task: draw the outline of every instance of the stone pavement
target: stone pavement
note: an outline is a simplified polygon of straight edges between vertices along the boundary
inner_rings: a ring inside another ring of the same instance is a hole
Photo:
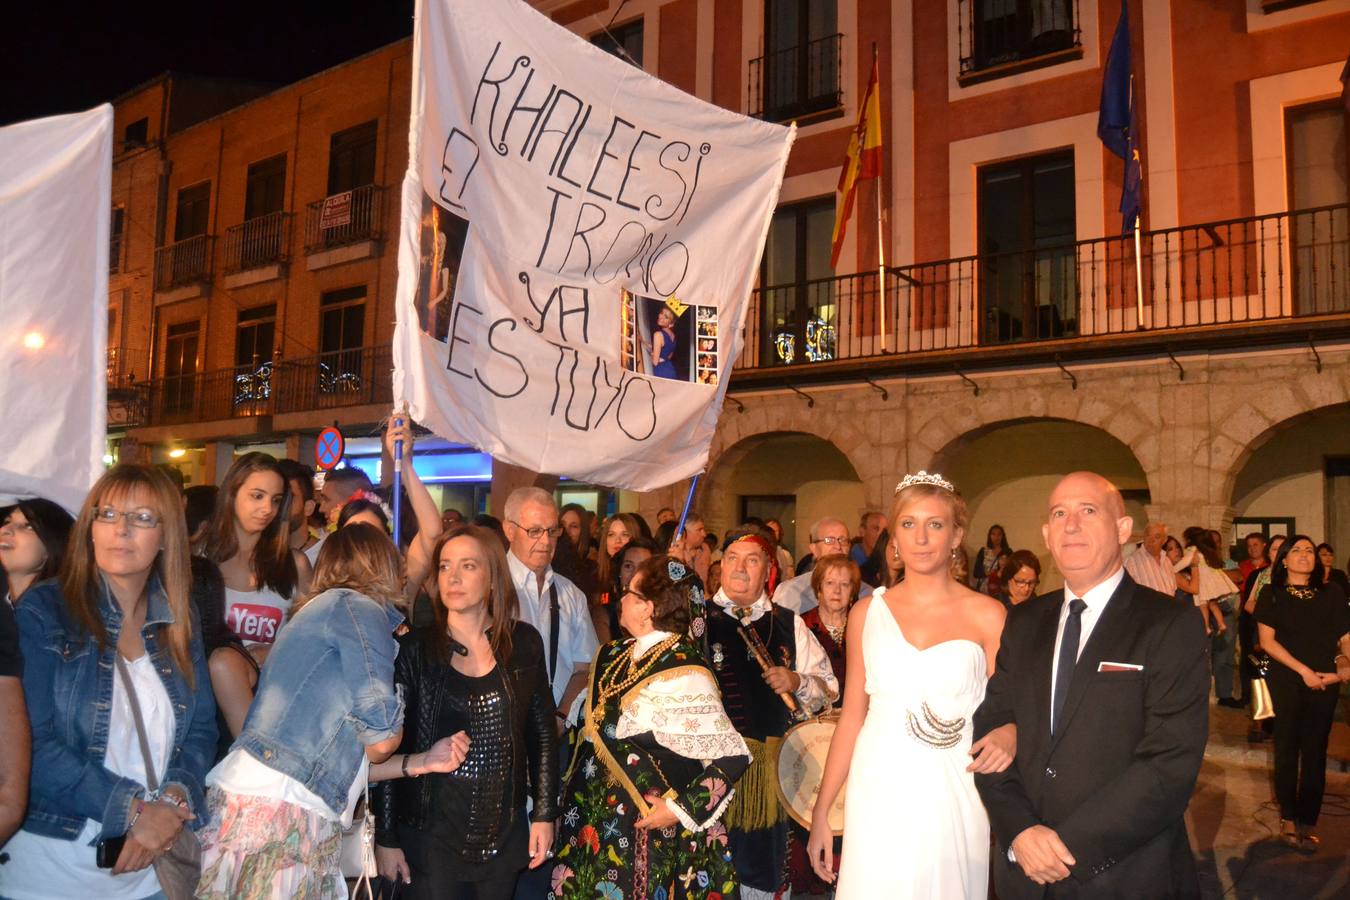
[[[1330,743],[1326,798],[1317,830],[1322,842],[1318,853],[1307,857],[1277,842],[1280,815],[1273,802],[1271,743],[1248,744],[1246,738],[1249,721],[1243,711],[1211,706],[1211,732],[1204,763],[1186,817],[1205,900],[1350,900],[1350,725],[1350,705],[1344,697]],[[805,896],[797,900],[824,900],[818,897]]]
[[[1199,868],[1203,897],[1245,900],[1325,900],[1350,897],[1350,745],[1350,728],[1346,724],[1346,702],[1344,698],[1330,745],[1326,798],[1317,830],[1322,842],[1318,853],[1308,857],[1278,843],[1279,813],[1273,802],[1271,743],[1247,744],[1247,720],[1244,712],[1212,706],[1210,739],[1200,777],[1187,814],[1187,822]]]

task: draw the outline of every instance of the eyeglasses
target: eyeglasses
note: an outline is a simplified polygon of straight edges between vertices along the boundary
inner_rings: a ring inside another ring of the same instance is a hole
[[[124,519],[133,527],[144,529],[151,529],[157,527],[161,522],[161,518],[150,512],[143,510],[122,511],[110,506],[106,506],[95,509],[93,521],[111,525],[115,525],[119,519]]]
[[[655,602],[633,589],[629,588],[624,591],[622,596],[628,596],[630,595],[644,602]]]
[[[1023,579],[1013,578],[1011,582],[1023,588],[1034,589],[1039,583],[1038,579]]]
[[[531,541],[538,541],[546,534],[550,539],[555,540],[562,535],[564,529],[560,526],[554,526],[550,528],[545,528],[541,526],[537,526],[526,528],[519,523],[508,519],[508,522],[524,532],[528,536]]]
[[[849,538],[829,537],[824,537],[813,539],[813,542],[822,544],[826,546],[843,546],[849,542]]]

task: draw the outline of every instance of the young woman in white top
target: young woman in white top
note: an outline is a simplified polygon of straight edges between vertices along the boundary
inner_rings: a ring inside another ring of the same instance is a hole
[[[230,632],[247,646],[260,666],[287,617],[294,599],[307,590],[312,571],[304,553],[289,546],[289,508],[292,496],[282,469],[272,456],[253,451],[236,459],[226,474],[216,500],[215,509],[196,551],[217,565],[225,582],[225,623]],[[236,652],[221,647],[209,659],[213,689],[226,722],[236,734],[252,700],[257,670]]]

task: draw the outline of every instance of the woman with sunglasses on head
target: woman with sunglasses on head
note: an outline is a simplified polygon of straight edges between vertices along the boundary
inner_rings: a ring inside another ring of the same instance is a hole
[[[215,710],[198,628],[190,609],[187,535],[178,490],[161,471],[145,466],[120,465],[106,472],[91,490],[74,525],[59,579],[30,588],[17,610],[25,666],[23,684],[33,735],[33,761],[29,805],[22,829],[5,847],[10,860],[0,868],[0,895],[13,899],[92,896],[104,900],[137,900],[164,896],[152,863],[173,846],[184,826],[204,819],[203,782],[216,742]]]
[[[552,844],[557,808],[557,765],[555,711],[540,632],[517,618],[517,598],[501,543],[489,530],[460,524],[442,535],[433,551],[438,563],[435,623],[403,636],[393,678],[408,701],[412,722],[392,762],[416,756],[439,741],[453,740],[464,754],[464,763],[450,774],[403,780],[371,791],[377,818],[377,860],[382,876],[401,885],[411,900],[510,900],[522,869],[542,866]]]
[[[60,570],[73,520],[69,514],[57,504],[42,498],[31,498],[20,501],[0,515],[0,569],[5,579],[6,598],[11,605],[17,604],[25,591],[35,583],[56,576]]]
[[[291,493],[283,471],[272,456],[252,451],[236,459],[225,474],[212,516],[196,551],[219,566],[226,588],[226,623],[233,634],[262,657],[275,639],[294,601],[307,590],[311,569],[304,553],[289,546],[289,513]]]
[[[1260,645],[1272,661],[1267,679],[1275,712],[1274,782],[1281,815],[1281,841],[1307,854],[1317,851],[1319,841],[1313,830],[1318,820],[1324,794],[1327,747],[1341,684],[1350,681],[1350,607],[1340,585],[1326,582],[1312,539],[1304,535],[1290,536],[1271,565],[1270,584],[1262,589],[1254,610]]]

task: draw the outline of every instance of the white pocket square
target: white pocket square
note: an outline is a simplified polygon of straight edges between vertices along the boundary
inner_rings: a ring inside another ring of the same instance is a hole
[[[1098,673],[1119,672],[1140,672],[1144,670],[1144,666],[1140,664],[1104,661],[1099,662]]]

